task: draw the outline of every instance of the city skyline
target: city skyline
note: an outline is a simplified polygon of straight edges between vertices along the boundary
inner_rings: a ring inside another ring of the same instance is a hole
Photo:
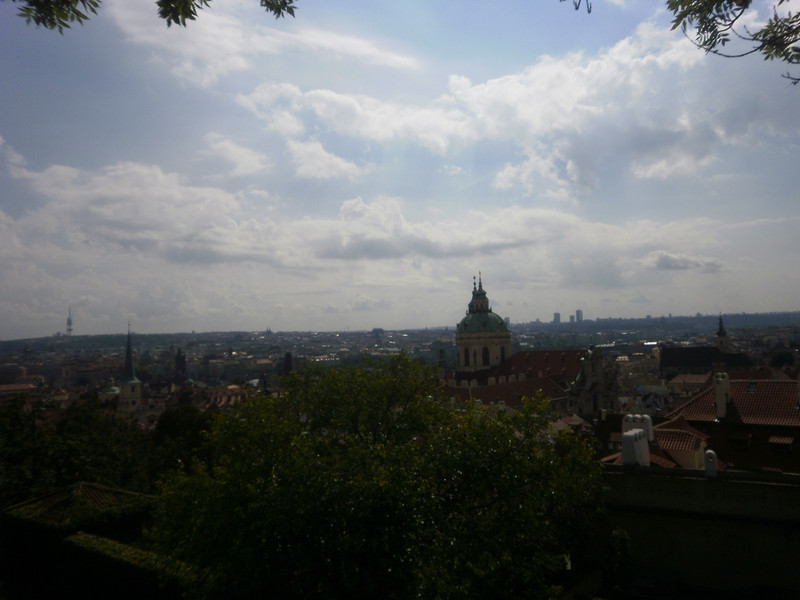
[[[215,2],[184,29],[159,22],[153,4],[106,0],[95,18],[62,34],[25,25],[12,2],[0,2],[0,53],[0,120],[0,340],[44,336],[63,330],[69,307],[76,335],[118,332],[130,319],[139,332],[389,329],[455,326],[468,303],[473,277],[480,271],[493,309],[513,322],[550,321],[556,311],[567,321],[579,307],[587,318],[795,311],[800,293],[796,157],[800,138],[799,91],[780,77],[786,67],[753,57],[731,60],[706,55],[669,27],[669,16],[659,4],[617,1],[595,4],[591,15],[554,0],[531,5],[514,1],[493,12],[477,2],[371,3],[369,11],[349,0],[323,6],[300,0],[295,19],[274,20],[255,3]],[[760,18],[769,17],[769,4],[758,4]]]

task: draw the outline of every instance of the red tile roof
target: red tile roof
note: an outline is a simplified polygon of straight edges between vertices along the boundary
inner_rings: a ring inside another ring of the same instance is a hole
[[[798,409],[798,382],[781,380],[735,380],[730,382],[731,401],[725,421],[753,425],[800,427],[800,409]],[[670,413],[668,417],[682,416],[689,421],[715,422],[716,416],[714,389],[710,387]]]
[[[491,385],[481,385],[470,388],[458,385],[462,379],[472,379],[474,375],[467,373],[458,374],[457,387],[446,385],[445,392],[452,396],[458,396],[465,400],[472,398],[480,398],[484,403],[501,402],[512,405],[518,405],[523,396],[533,396],[540,391],[546,396],[556,398],[565,396],[567,388],[575,379],[580,371],[580,359],[586,355],[586,350],[534,351],[518,351],[507,361],[491,370],[490,376],[495,377],[496,383]],[[517,377],[517,381],[498,382],[501,376],[508,378],[513,375]],[[518,380],[523,375],[523,380]]]
[[[654,432],[659,447],[668,452],[673,451],[695,451],[699,449],[701,445],[701,440],[696,436],[686,431],[656,429]]]
[[[794,437],[788,436],[783,436],[773,435],[768,438],[768,443],[772,444],[781,445],[792,445],[794,441]]]
[[[686,432],[696,437],[701,441],[707,441],[711,437],[707,434],[691,426],[682,415],[671,420],[657,424],[654,428],[656,430],[677,430]]]

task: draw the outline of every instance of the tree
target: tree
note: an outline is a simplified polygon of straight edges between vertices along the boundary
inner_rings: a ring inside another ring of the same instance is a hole
[[[83,480],[139,491],[149,491],[150,483],[147,472],[147,436],[131,420],[122,418],[110,412],[94,400],[75,402],[56,419],[50,420],[44,418],[47,411],[41,403],[35,402],[28,406],[25,398],[20,397],[4,401],[0,406],[0,507]]]
[[[28,22],[61,32],[75,23],[82,24],[89,19],[91,14],[96,14],[102,0],[10,0],[20,4],[19,13]],[[185,26],[187,20],[195,20],[197,11],[209,5],[211,0],[157,0],[158,14],[169,26],[174,23]],[[294,0],[259,0],[260,4],[277,18],[287,15],[294,16],[295,9]]]
[[[600,469],[587,445],[573,436],[548,437],[547,401],[531,399],[519,413],[492,414],[487,408],[452,407],[438,397],[438,384],[429,370],[403,356],[336,370],[312,369],[286,378],[282,398],[257,397],[216,418],[208,437],[215,459],[208,469],[198,460],[192,473],[178,470],[163,483],[151,535],[158,549],[199,567],[204,576],[193,596],[217,597],[434,598],[466,598],[514,595],[523,598],[545,598],[555,594],[568,555],[574,564],[593,561],[609,535],[599,515]]]
[[[765,60],[780,60],[792,66],[800,64],[800,13],[795,13],[781,8],[784,4],[788,4],[788,0],[776,0],[771,15],[765,24],[753,29],[742,23],[746,14],[751,10],[752,0],[667,0],[667,7],[673,14],[672,29],[680,28],[700,48],[710,53],[725,57],[740,57],[757,53],[762,54]],[[746,49],[729,53],[725,51],[728,44],[736,39],[749,45]],[[787,72],[784,76],[795,86],[800,81],[800,77],[794,76]]]

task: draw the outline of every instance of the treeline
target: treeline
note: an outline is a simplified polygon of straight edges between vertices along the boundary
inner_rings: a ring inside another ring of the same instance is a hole
[[[190,565],[197,575],[185,590],[187,597],[362,598],[556,598],[587,573],[605,571],[610,586],[622,557],[602,508],[601,470],[587,441],[571,434],[551,435],[545,399],[530,399],[519,412],[495,412],[486,407],[457,406],[440,397],[440,388],[429,369],[403,356],[335,370],[311,369],[284,379],[280,398],[256,397],[210,419],[189,405],[164,414],[151,435],[87,403],[52,424],[33,424],[34,415],[4,405],[0,427],[14,434],[0,439],[4,503],[15,501],[26,493],[85,479],[155,494],[155,509],[138,545],[164,558]],[[6,483],[16,487],[16,498],[6,492]]]
[[[57,416],[40,404],[29,405],[24,397],[5,399],[0,405],[0,509],[79,481],[89,481],[145,493],[156,493],[158,481],[179,466],[189,469],[196,458],[202,455],[203,432],[210,427],[211,417],[190,404],[168,409],[161,415],[154,432],[143,432],[131,418],[123,417],[95,399],[78,400]]]

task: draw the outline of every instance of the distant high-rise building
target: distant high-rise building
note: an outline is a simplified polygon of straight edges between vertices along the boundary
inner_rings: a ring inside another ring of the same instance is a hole
[[[73,329],[73,322],[71,316],[71,305],[68,309],[68,317],[66,323],[66,332],[67,336],[71,336]]]
[[[570,315],[569,318],[570,323],[575,323],[576,319],[575,315]]]
[[[555,324],[559,324],[561,321],[561,317],[560,312],[554,312],[553,319],[553,323]]]
[[[583,313],[582,309],[577,309],[575,315],[575,316],[577,323],[582,323],[583,319]]]

